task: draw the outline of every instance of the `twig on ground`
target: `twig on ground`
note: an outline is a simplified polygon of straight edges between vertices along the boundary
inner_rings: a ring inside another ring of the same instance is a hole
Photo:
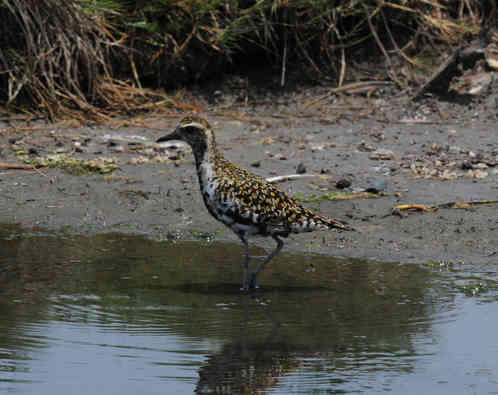
[[[266,178],[266,180],[270,183],[277,183],[295,180],[297,179],[308,178],[312,178],[317,176],[318,175],[310,174],[291,174],[293,175],[288,175],[278,176]]]
[[[406,211],[411,212],[415,211],[422,212],[434,212],[442,208],[468,209],[472,208],[477,205],[492,204],[498,203],[498,200],[479,200],[475,201],[457,201],[449,202],[431,206],[427,206],[422,204],[410,204],[398,205],[392,208],[392,214],[400,215],[402,211]]]
[[[394,84],[390,81],[382,81],[373,80],[369,81],[362,81],[348,84],[331,89],[330,89],[328,93],[324,95],[312,100],[303,106],[305,110],[317,103],[335,94],[344,93],[359,93],[363,91],[376,89],[378,87],[384,86],[388,86]]]
[[[34,166],[30,165],[23,164],[13,163],[0,162],[0,169],[4,169],[21,170],[34,170],[35,168]]]

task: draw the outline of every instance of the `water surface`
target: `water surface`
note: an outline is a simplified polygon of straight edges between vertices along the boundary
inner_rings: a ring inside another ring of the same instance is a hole
[[[65,237],[25,233],[12,226],[2,226],[0,232],[0,393],[47,394],[115,394],[266,393],[271,394],[362,393],[498,393],[498,294],[496,267],[457,263],[412,265],[336,259],[328,256],[282,254],[262,273],[260,290],[250,296],[240,292],[242,273],[242,248],[239,244],[195,242],[157,242],[138,237],[111,234],[89,237]]]

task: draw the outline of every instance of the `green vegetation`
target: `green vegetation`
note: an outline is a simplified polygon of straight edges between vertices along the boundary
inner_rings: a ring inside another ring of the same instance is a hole
[[[344,82],[361,79],[362,75],[355,72],[356,66],[372,57],[380,58],[385,67],[378,71],[401,87],[420,82],[417,78],[440,64],[442,52],[478,35],[483,25],[496,16],[496,0],[397,0],[387,1],[365,0],[245,0],[160,0],[131,2],[127,0],[0,0],[1,31],[0,60],[1,102],[14,108],[41,111],[53,118],[78,114],[81,119],[91,116],[106,117],[119,113],[151,109],[151,103],[158,102],[162,109],[183,107],[178,101],[148,89],[181,87],[187,84],[204,81],[226,71],[239,70],[248,64],[273,70],[283,84],[292,69],[291,64],[299,65],[299,74],[316,80],[327,79],[338,85]]]
[[[489,292],[489,287],[485,284],[482,282],[472,282],[474,283],[470,283],[463,285],[457,286],[457,288],[463,292],[466,296],[480,296],[485,293]]]
[[[12,144],[11,148],[19,159],[23,160],[25,164],[33,166],[35,168],[46,167],[63,169],[69,171],[74,174],[81,174],[96,173],[103,174],[110,173],[119,167],[118,166],[113,158],[99,158],[91,160],[84,160],[78,159],[68,154],[61,153],[44,156],[30,156],[28,150],[23,145],[17,144]]]
[[[109,173],[119,167],[112,158],[100,158],[92,160],[80,160],[68,155],[60,154],[56,154],[38,158],[26,159],[24,162],[35,167],[46,167],[59,168],[67,170],[74,174],[82,174],[95,173],[104,174]]]
[[[200,241],[210,242],[214,240],[216,235],[216,232],[213,232],[197,231],[194,230],[190,232],[193,238]]]

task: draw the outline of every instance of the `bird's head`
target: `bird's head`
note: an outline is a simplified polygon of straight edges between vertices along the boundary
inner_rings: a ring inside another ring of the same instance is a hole
[[[156,142],[161,142],[175,140],[180,140],[185,142],[191,146],[194,152],[200,151],[204,152],[209,146],[214,144],[214,135],[208,122],[202,118],[194,116],[187,116],[181,120],[174,131],[167,135],[160,137]]]

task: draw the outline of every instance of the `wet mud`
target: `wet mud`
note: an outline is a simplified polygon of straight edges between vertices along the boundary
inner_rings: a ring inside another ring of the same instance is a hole
[[[286,242],[285,251],[322,253],[328,255],[398,262],[459,261],[481,263],[497,261],[498,257],[498,204],[492,201],[498,198],[498,143],[495,119],[492,107],[477,103],[460,105],[437,102],[413,105],[388,104],[385,98],[375,100],[369,116],[355,116],[351,108],[367,107],[367,100],[338,104],[323,102],[323,96],[317,92],[310,98],[303,91],[298,98],[245,107],[232,114],[204,114],[214,127],[221,152],[230,160],[264,177],[298,174],[311,176],[281,183],[280,187],[318,213],[347,221],[357,232],[319,232],[292,236]],[[69,127],[65,124],[48,125],[41,123],[5,122],[0,137],[0,161],[5,164],[40,163],[44,166],[32,169],[0,169],[0,222],[20,225],[28,229],[54,230],[76,234],[111,232],[138,233],[154,239],[211,240],[224,241],[236,239],[232,232],[210,217],[202,202],[192,156],[187,148],[179,144],[161,147],[153,143],[160,136],[173,129],[180,116],[173,118],[155,117],[135,119],[94,127]],[[440,207],[436,210],[392,210],[397,206],[411,204]],[[271,241],[253,239],[253,246],[272,248]],[[336,194],[346,194],[356,198],[334,201]],[[321,104],[304,107],[304,102]]]

